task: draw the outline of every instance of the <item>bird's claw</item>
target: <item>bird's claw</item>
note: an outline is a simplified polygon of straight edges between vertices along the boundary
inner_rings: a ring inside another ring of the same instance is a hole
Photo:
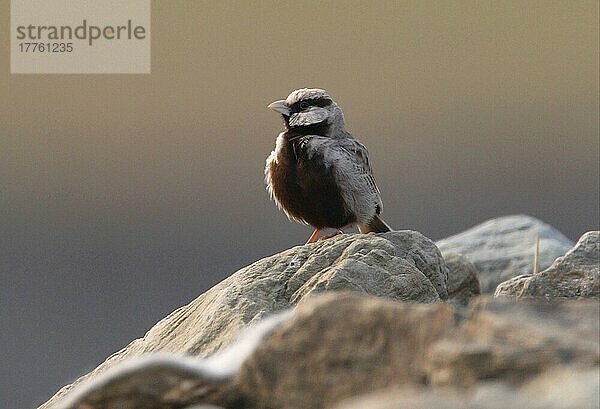
[[[335,237],[336,236],[345,233],[341,230],[337,230],[336,232],[331,234],[320,237],[318,240],[319,241]]]

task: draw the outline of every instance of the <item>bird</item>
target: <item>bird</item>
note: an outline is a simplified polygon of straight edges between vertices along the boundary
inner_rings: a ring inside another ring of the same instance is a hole
[[[381,233],[391,231],[390,226],[380,217],[383,207],[381,195],[374,178],[367,149],[346,130],[343,111],[325,90],[317,88],[301,88],[291,92],[286,99],[273,102],[267,106],[282,116],[285,128],[277,137],[274,149],[267,158],[265,169],[265,183],[270,196],[290,220],[315,228],[306,244],[317,241],[322,230],[329,228],[336,229],[336,233],[322,238],[328,238],[343,232],[343,228],[355,225],[360,233]]]

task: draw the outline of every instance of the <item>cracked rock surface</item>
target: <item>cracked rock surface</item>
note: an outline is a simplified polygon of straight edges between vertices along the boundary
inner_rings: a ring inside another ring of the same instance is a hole
[[[238,335],[241,329],[275,312],[290,308],[310,296],[327,291],[346,290],[384,297],[394,300],[428,303],[447,299],[447,267],[438,249],[433,242],[418,232],[410,231],[396,231],[382,234],[354,235],[342,235],[309,245],[298,246],[258,261],[236,272],[185,306],[173,312],[150,329],[144,337],[133,341],[127,346],[114,354],[93,371],[60,390],[52,399],[40,408],[47,408],[74,386],[89,377],[94,377],[123,360],[140,356],[145,353],[167,352],[204,357],[232,343]]]

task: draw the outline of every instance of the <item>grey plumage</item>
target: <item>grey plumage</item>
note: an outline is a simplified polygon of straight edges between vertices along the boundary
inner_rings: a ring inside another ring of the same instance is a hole
[[[361,233],[390,231],[389,226],[378,216],[383,207],[381,196],[373,176],[367,149],[345,130],[343,113],[339,107],[324,90],[304,88],[294,91],[284,100],[274,102],[268,107],[282,114],[286,128],[277,138],[275,149],[267,159],[265,172],[267,188],[274,200],[290,219],[314,226],[317,230],[328,227],[340,229],[340,224],[346,221],[357,226]],[[315,213],[320,212],[329,215],[324,219]],[[330,189],[338,192],[326,191],[328,185]],[[317,185],[323,185],[322,192]],[[326,203],[313,203],[319,201]]]

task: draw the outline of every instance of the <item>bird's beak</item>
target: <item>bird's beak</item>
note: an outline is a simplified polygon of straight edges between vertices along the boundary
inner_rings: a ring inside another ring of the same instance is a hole
[[[280,100],[273,102],[267,106],[268,108],[287,116],[291,115],[290,114],[290,110],[285,103],[285,100]]]

